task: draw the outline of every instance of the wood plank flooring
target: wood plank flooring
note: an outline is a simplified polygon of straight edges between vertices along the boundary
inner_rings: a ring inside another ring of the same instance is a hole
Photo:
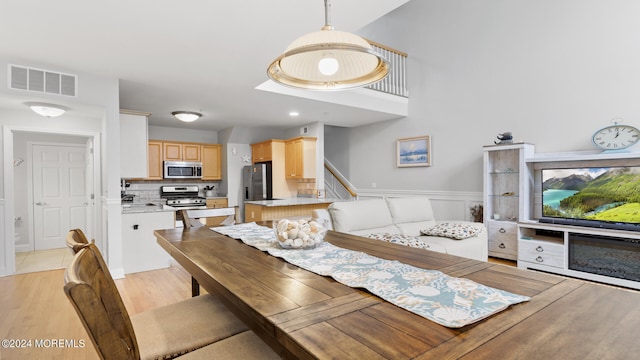
[[[72,306],[64,294],[63,287],[64,269],[53,270],[23,274],[0,278],[0,339],[21,340],[27,347],[31,341],[30,347],[14,348],[0,347],[0,360],[27,359],[98,359],[97,353]],[[179,264],[172,263],[171,268],[127,275],[125,279],[115,280],[130,315],[179,301],[191,296],[191,277]],[[60,341],[68,343],[61,347],[53,344]]]

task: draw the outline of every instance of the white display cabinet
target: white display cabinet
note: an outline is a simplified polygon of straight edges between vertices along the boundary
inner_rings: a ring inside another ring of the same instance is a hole
[[[517,260],[518,255],[517,226],[518,220],[529,218],[529,208],[528,203],[533,181],[530,171],[528,171],[525,159],[534,156],[534,145],[525,143],[516,143],[514,144],[485,146],[483,155],[484,171],[484,222],[488,232],[488,246],[489,256],[513,260]]]

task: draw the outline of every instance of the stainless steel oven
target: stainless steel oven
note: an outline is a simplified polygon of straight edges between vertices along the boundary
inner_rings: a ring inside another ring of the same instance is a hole
[[[176,227],[183,227],[181,210],[192,209],[206,209],[206,199],[202,197],[198,196],[199,188],[197,185],[188,185],[184,186],[161,186],[160,191],[160,197],[165,200],[166,205],[176,208]]]
[[[166,179],[202,179],[202,163],[200,162],[167,161],[164,161],[164,166],[163,177]]]

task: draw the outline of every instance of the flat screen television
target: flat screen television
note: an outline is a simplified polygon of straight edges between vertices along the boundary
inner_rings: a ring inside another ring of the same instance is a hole
[[[539,222],[635,231],[640,231],[640,166],[635,167],[627,166],[617,166],[615,167],[588,167],[557,169],[543,169],[541,174],[542,182],[542,216]]]

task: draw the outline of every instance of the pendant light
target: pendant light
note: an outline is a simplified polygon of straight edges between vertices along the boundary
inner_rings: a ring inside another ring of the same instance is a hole
[[[297,88],[315,90],[339,90],[365,86],[383,79],[389,73],[389,62],[379,54],[375,52],[370,44],[359,36],[346,32],[336,31],[330,23],[330,0],[325,0],[325,24],[320,31],[311,33],[298,38],[291,43],[284,53],[273,61],[268,68],[267,73],[270,79],[280,84]]]

